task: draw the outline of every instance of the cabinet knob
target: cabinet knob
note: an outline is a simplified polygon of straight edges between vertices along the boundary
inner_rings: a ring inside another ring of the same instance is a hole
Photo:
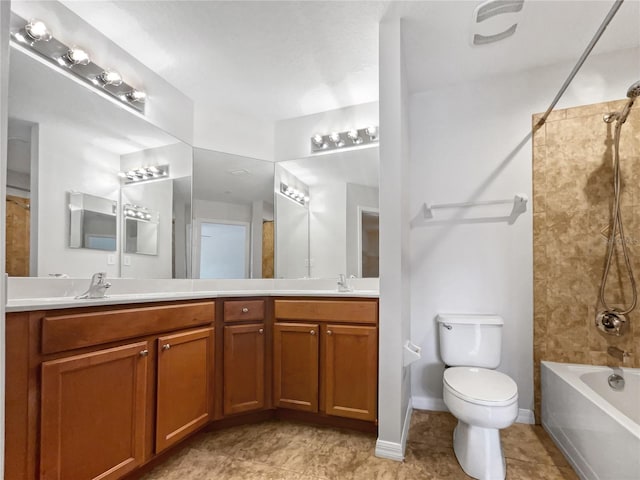
[[[333,332],[331,330],[327,330],[327,335],[332,335]]]
[[[147,349],[145,349],[139,352],[139,356],[144,357],[148,356],[148,352],[149,353]]]
[[[171,345],[167,343],[162,346],[162,350],[165,351],[169,350],[171,347]]]
[[[309,333],[312,335],[315,335],[316,334],[315,330],[311,330]]]
[[[243,313],[247,313],[249,312],[249,308],[247,307],[243,307],[242,310]]]
[[[259,334],[263,334],[264,333],[264,329],[262,328],[261,327],[258,331]]]

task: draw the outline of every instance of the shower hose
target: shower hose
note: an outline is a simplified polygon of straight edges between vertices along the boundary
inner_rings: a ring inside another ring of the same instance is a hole
[[[610,122],[615,119],[614,144],[614,171],[613,175],[614,185],[614,200],[612,210],[612,222],[609,235],[605,267],[601,283],[600,294],[600,301],[607,311],[614,312],[623,315],[630,313],[635,307],[637,302],[637,288],[628,251],[627,241],[624,234],[624,230],[620,208],[621,181],[620,176],[620,157],[619,153],[620,141],[620,137],[622,126],[625,122],[631,108],[634,99],[631,99],[625,106],[621,112],[610,117],[604,121]],[[619,240],[632,290],[632,299],[630,305],[619,308],[613,308],[606,302],[605,295],[606,286],[616,245],[616,235],[619,234]]]

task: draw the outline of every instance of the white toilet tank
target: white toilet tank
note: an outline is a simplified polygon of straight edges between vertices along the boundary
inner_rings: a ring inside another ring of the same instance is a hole
[[[436,318],[439,329],[439,342],[441,359],[447,366],[468,366],[494,369],[499,366],[501,357],[502,333],[503,320],[500,316],[494,315],[464,314],[439,314]]]

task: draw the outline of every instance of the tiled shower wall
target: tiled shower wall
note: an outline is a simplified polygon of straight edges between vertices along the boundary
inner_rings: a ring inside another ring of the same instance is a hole
[[[540,419],[540,361],[545,360],[584,364],[640,367],[640,306],[629,315],[630,327],[626,335],[620,337],[608,336],[595,328],[595,315],[601,309],[598,300],[604,266],[613,197],[613,173],[614,125],[603,122],[603,114],[621,109],[626,101],[616,101],[555,111],[541,128],[534,132],[533,142],[534,318],[534,370],[536,418]],[[640,287],[640,100],[623,126],[620,144],[622,183],[621,205],[625,236],[629,247],[632,266]],[[606,297],[608,303],[614,305],[630,304],[631,291],[624,267],[624,258],[618,245],[607,284]],[[623,363],[606,353],[609,346],[616,346],[631,354]],[[534,125],[540,116],[534,115]]]

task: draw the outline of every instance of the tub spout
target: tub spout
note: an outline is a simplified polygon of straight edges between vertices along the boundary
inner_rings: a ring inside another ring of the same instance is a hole
[[[607,350],[607,353],[617,359],[621,361],[623,361],[632,354],[628,352],[620,349],[620,348],[613,346],[609,346]]]

